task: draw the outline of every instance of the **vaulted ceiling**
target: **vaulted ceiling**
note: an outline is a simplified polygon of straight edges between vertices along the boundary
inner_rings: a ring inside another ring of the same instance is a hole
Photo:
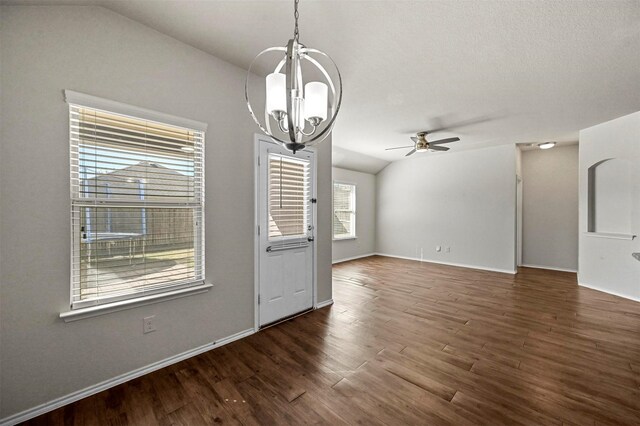
[[[550,140],[576,141],[579,129],[640,110],[640,1],[476,1],[320,1],[300,0],[300,38],[303,43],[329,53],[340,67],[344,81],[343,108],[334,131],[334,144],[342,156],[367,155],[372,169],[403,157],[404,150],[384,151],[388,147],[407,145],[411,132],[451,126],[433,137],[459,136],[463,141],[451,145],[453,150],[504,144]],[[165,1],[131,0],[54,1],[44,3],[89,3],[101,5],[245,69],[257,53],[268,46],[285,44],[293,32],[293,1]]]

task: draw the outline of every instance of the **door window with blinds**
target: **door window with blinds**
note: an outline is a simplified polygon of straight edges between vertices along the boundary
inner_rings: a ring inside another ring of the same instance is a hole
[[[71,196],[72,206],[72,309],[151,295],[202,284],[204,277],[203,190],[204,132],[87,107],[70,103]]]
[[[333,239],[339,239],[356,238],[355,224],[356,212],[356,186],[352,184],[336,182],[334,182],[333,187]]]
[[[310,195],[311,191],[310,180],[310,160],[301,159],[270,153],[268,157],[268,216],[269,224],[268,235],[270,241],[287,239],[307,238],[310,222]]]

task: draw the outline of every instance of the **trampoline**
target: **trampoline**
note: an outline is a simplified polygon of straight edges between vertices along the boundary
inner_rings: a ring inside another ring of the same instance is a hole
[[[131,265],[134,255],[136,243],[139,241],[144,245],[145,243],[144,234],[140,233],[107,232],[106,232],[95,232],[86,234],[86,237],[82,238],[82,242],[87,244],[87,259],[90,264],[92,261],[92,250],[97,243],[107,243],[108,254],[111,256],[111,251],[112,243],[127,241],[129,242],[128,247],[129,255],[128,253],[129,262]]]

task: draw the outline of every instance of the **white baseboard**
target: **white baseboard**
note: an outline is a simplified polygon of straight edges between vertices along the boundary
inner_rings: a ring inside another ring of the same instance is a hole
[[[473,269],[495,272],[504,273],[514,275],[518,272],[515,270],[510,270],[494,268],[476,265],[471,265],[459,263],[448,262],[432,260],[431,259],[427,260],[405,256],[401,256],[383,253],[375,253],[376,255],[388,257],[398,258],[408,260],[430,263]]]
[[[75,392],[5,418],[0,420],[0,426],[12,426],[92,395],[152,372],[205,352],[248,336],[254,333],[254,329],[251,328],[207,344],[192,349],[165,359],[104,381]]]
[[[533,268],[538,269],[543,269],[557,271],[564,272],[577,273],[578,271],[574,269],[561,268],[546,266],[536,265],[526,264],[522,264],[521,267]]]
[[[315,309],[320,309],[333,304],[334,303],[333,299],[331,299],[317,303]]]
[[[373,256],[377,253],[369,253],[365,254],[352,257],[335,260],[332,261],[332,264],[335,264],[348,261],[354,260],[367,257]]]
[[[578,285],[584,287],[594,290],[602,292],[634,301],[639,302],[640,302],[640,298],[635,297],[608,290],[606,290],[594,285],[582,283],[583,282],[578,282]]]

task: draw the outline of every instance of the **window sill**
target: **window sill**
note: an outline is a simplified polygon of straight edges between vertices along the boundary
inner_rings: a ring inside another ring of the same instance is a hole
[[[603,238],[610,239],[629,240],[633,240],[636,236],[637,235],[627,234],[612,233],[590,232],[586,232],[585,234],[590,237]]]
[[[356,240],[357,238],[357,236],[352,236],[354,237],[347,237],[337,238],[333,238],[333,241],[337,241],[352,240]]]
[[[79,320],[103,315],[115,312],[166,301],[198,294],[209,291],[214,286],[211,284],[204,283],[197,286],[180,289],[163,293],[140,297],[133,299],[114,302],[106,304],[77,309],[60,313],[59,317],[66,322],[71,322]]]

